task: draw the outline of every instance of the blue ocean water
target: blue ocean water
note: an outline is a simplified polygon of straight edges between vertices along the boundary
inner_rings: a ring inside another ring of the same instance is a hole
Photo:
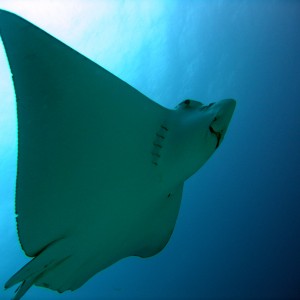
[[[0,7],[13,11],[37,24],[129,83],[155,101],[170,108],[187,97],[207,103],[226,98],[236,98],[237,107],[223,144],[201,170],[186,182],[180,213],[174,233],[167,247],[155,257],[147,259],[128,258],[100,273],[75,292],[62,294],[39,288],[32,288],[23,299],[252,299],[300,299],[300,120],[299,116],[300,68],[300,2],[296,0],[233,1],[229,0],[145,1],[75,1],[73,5],[55,2],[39,4],[28,1],[21,5],[19,1],[2,1]],[[0,112],[0,280],[1,285],[28,260],[21,251],[16,233],[13,208],[16,161],[16,126],[14,97],[3,49],[1,53]],[[13,292],[0,290],[0,299],[10,299]]]

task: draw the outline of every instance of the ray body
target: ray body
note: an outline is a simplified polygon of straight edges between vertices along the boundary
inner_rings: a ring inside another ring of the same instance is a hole
[[[163,249],[172,234],[179,210],[184,181],[199,169],[219,145],[224,136],[235,106],[235,100],[224,100],[207,107],[196,101],[186,100],[173,110],[162,107],[107,71],[22,18],[5,11],[0,11],[0,31],[11,69],[16,93],[18,121],[18,165],[16,195],[16,206],[18,234],[24,252],[33,259],[6,283],[6,287],[22,282],[14,299],[20,299],[33,284],[50,288],[58,291],[75,290],[95,274],[119,260],[129,256],[149,257]]]

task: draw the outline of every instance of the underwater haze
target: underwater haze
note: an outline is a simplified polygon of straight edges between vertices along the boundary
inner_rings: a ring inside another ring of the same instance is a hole
[[[184,99],[194,99],[208,104],[222,99],[233,98],[237,100],[237,106],[223,143],[205,165],[186,182],[180,212],[174,232],[166,248],[156,256],[145,259],[134,257],[124,259],[96,275],[78,290],[61,294],[42,288],[32,287],[22,299],[47,299],[51,300],[84,299],[300,299],[300,51],[300,2],[295,0],[111,0],[40,1],[36,0],[0,0],[0,7],[20,15],[86,56],[127,82],[153,100],[171,109]],[[5,282],[30,259],[23,254],[17,236],[14,207],[17,153],[16,108],[14,92],[6,56],[1,41],[0,48],[0,286],[4,287]],[[0,299],[11,299],[14,292],[0,287]]]

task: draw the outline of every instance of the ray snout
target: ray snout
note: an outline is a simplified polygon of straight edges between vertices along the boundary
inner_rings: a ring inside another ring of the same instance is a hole
[[[222,100],[213,105],[212,108],[215,112],[215,116],[212,122],[209,127],[210,132],[216,136],[217,138],[217,143],[216,147],[218,147],[222,141],[226,132],[236,106],[236,101],[232,99],[225,99],[227,100]]]

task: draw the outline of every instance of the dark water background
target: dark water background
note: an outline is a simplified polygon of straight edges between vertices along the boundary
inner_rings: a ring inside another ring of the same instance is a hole
[[[173,107],[184,98],[192,98],[207,103],[225,98],[235,98],[238,102],[235,114],[224,142],[207,164],[195,175],[186,182],[181,210],[173,237],[163,252],[150,259],[128,258],[100,273],[76,292],[62,294],[33,287],[23,299],[164,299],[277,299],[300,299],[300,61],[300,1],[280,0],[245,1],[241,0],[211,1],[92,1],[55,1],[51,3],[38,1],[0,1],[0,6],[22,15],[116,74],[154,100],[168,107]],[[27,261],[21,250],[16,236],[13,205],[16,157],[16,124],[14,110],[14,98],[3,48],[0,57],[1,66],[0,103],[0,284],[4,285],[5,281]],[[13,291],[0,291],[0,299],[9,299]]]

